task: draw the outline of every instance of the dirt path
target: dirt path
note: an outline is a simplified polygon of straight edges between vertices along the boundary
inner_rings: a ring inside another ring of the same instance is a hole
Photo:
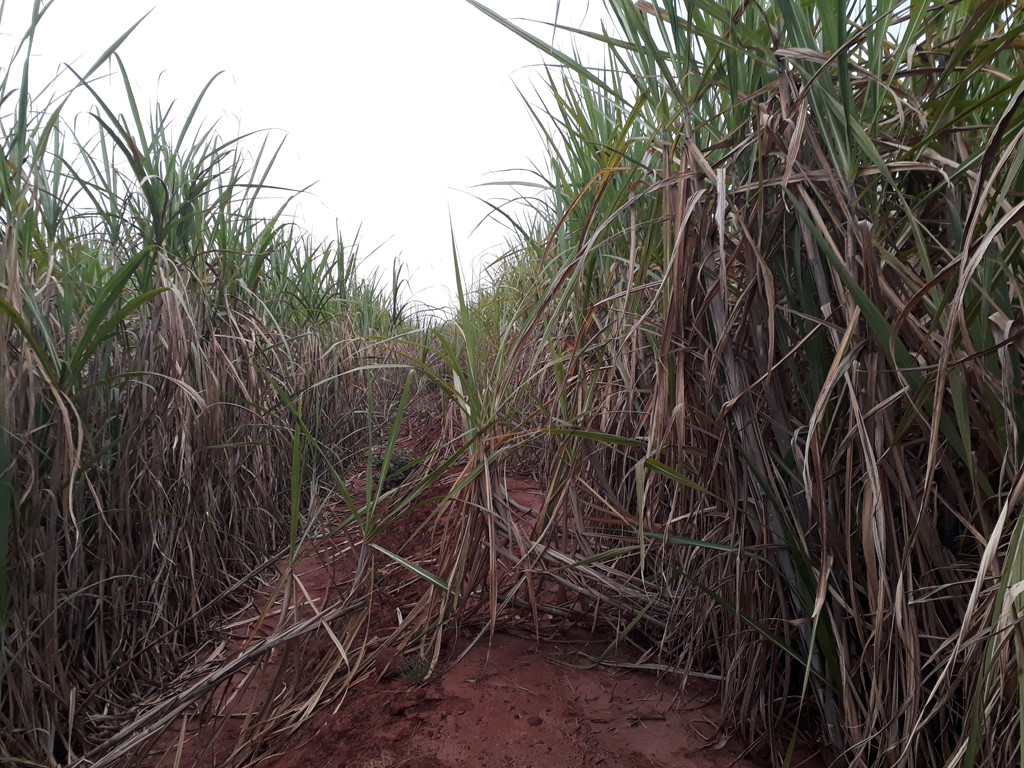
[[[641,671],[592,666],[592,658],[604,649],[595,643],[538,641],[499,632],[490,643],[483,637],[460,662],[438,680],[419,685],[398,678],[359,690],[336,712],[325,713],[308,726],[308,737],[289,753],[267,764],[280,768],[306,768],[314,766],[437,768],[563,768],[567,766],[645,766],[661,768],[752,768],[768,764],[744,758],[739,742],[719,738],[713,685],[692,680],[682,696],[677,681]]]
[[[441,652],[439,672],[424,680],[430,667],[380,645],[423,594],[425,583],[389,561],[375,577],[373,595],[364,620],[365,635],[378,657],[354,679],[341,700],[313,712],[286,744],[276,742],[270,755],[257,748],[241,764],[236,760],[249,738],[244,729],[262,702],[274,700],[306,670],[273,651],[251,673],[238,673],[174,722],[154,746],[143,768],[240,764],[282,768],[398,768],[552,768],[602,766],[673,768],[765,768],[773,763],[765,752],[752,753],[736,740],[722,737],[714,681],[655,674],[627,647],[596,663],[609,647],[610,637],[598,639],[578,628],[565,631],[561,621],[550,623],[551,636],[538,640],[518,618],[510,621],[519,626],[492,635],[468,627]],[[299,559],[293,570],[295,588],[275,603],[288,602],[299,619],[344,598],[355,567],[357,540],[350,531],[322,540]],[[420,562],[428,562],[435,544],[431,527],[420,528],[458,473],[458,467],[420,497],[431,501],[419,504],[378,540],[389,550]],[[236,621],[207,664],[224,664],[257,638],[273,636],[280,611],[259,612],[257,599],[252,612]],[[422,456],[437,435],[439,408],[423,408],[409,419],[399,449]],[[527,517],[542,505],[543,489],[529,478],[504,476],[500,485]],[[306,661],[336,655],[330,642],[302,640]],[[352,492],[363,493],[365,478],[352,478]]]

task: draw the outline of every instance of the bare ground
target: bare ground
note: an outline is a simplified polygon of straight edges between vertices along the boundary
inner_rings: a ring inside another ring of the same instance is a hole
[[[554,620],[548,623],[545,637],[530,633],[528,617],[513,619],[492,635],[486,622],[462,628],[441,652],[436,671],[416,654],[402,655],[382,644],[423,593],[425,584],[400,568],[381,569],[366,614],[366,646],[378,654],[372,668],[352,680],[340,700],[328,698],[286,741],[276,740],[247,764],[279,768],[349,767],[354,768],[454,768],[488,766],[499,768],[562,768],[566,766],[649,766],[655,768],[761,768],[774,764],[763,744],[756,752],[723,733],[714,680],[692,676],[685,680],[643,662],[638,650],[625,646],[609,651],[612,640]],[[240,672],[178,717],[152,748],[143,768],[235,765],[257,711],[302,673],[302,660],[336,653],[322,636],[298,654],[285,649],[271,651],[256,668]],[[357,549],[354,537],[348,532],[324,539],[297,561],[288,592],[273,597],[278,607],[289,602],[291,622],[339,599],[351,583]],[[233,659],[256,639],[273,635],[280,615],[256,599],[250,612],[231,624],[205,661],[207,667]],[[427,500],[381,538],[382,547],[421,562],[435,545],[436,525],[411,536],[433,511]],[[399,447],[407,451],[425,451],[438,432],[438,410],[428,407],[411,416]],[[544,490],[529,477],[505,477],[507,493],[523,508],[537,508]],[[444,494],[450,476],[422,496],[429,500]],[[803,757],[796,764],[825,765],[820,759]]]

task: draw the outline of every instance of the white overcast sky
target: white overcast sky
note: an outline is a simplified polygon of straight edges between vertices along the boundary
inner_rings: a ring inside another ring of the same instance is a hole
[[[372,263],[388,272],[393,256],[408,263],[417,299],[432,305],[448,304],[454,294],[449,213],[463,261],[498,253],[505,231],[495,224],[469,235],[489,209],[470,196],[498,194],[473,187],[496,178],[491,173],[543,164],[541,142],[515,85],[530,94],[530,79],[543,59],[541,53],[463,0],[394,0],[387,2],[292,0],[56,0],[37,31],[33,80],[41,84],[53,76],[62,61],[87,67],[131,24],[151,12],[120,50],[140,101],[178,102],[175,113],[181,121],[206,81],[220,70],[224,72],[205,100],[204,116],[218,120],[222,136],[266,128],[288,137],[272,181],[295,188],[317,182],[298,213],[316,236],[334,237],[336,220],[346,240],[362,225],[360,254],[381,246]],[[560,23],[592,25],[602,9],[600,0],[490,0],[488,6],[508,17],[554,22],[557,7]],[[0,65],[6,62],[26,26],[33,0],[8,0],[0,31]],[[535,33],[550,39],[551,28],[532,26]]]

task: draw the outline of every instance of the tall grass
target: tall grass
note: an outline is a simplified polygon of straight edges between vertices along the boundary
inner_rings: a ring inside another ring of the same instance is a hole
[[[316,506],[315,481],[346,465],[367,442],[368,365],[381,354],[372,339],[406,325],[400,271],[388,290],[379,279],[358,277],[356,246],[313,241],[264,204],[276,149],[249,136],[226,140],[199,119],[206,88],[183,115],[156,105],[145,115],[115,51],[123,36],[88,71],[68,74],[72,88],[92,94],[92,113],[69,128],[57,84],[35,94],[29,69],[35,29],[47,7],[36,0],[32,25],[0,80],[3,102],[0,175],[0,730],[0,761],[70,764],[114,734],[139,703],[160,689],[219,615],[240,603],[240,584],[299,542],[295,504]],[[108,63],[122,83],[127,114],[116,114],[95,88],[95,72]],[[398,400],[401,378],[378,374],[377,397]],[[296,463],[297,436],[302,436],[306,459]]]
[[[521,430],[542,417],[551,452],[549,504],[537,533],[548,548],[525,550],[520,558],[604,608],[594,614],[622,633],[645,637],[664,662],[719,678],[732,723],[750,736],[772,734],[780,763],[790,757],[791,737],[819,733],[834,756],[852,765],[1018,765],[1024,755],[1019,588],[1022,411],[1020,345],[1024,131],[1020,9],[1013,3],[630,2],[606,0],[607,29],[575,32],[605,46],[603,66],[587,66],[472,0],[472,4],[556,59],[535,112],[549,142],[548,189],[531,226],[544,237],[527,240],[498,276],[493,294],[535,295],[505,332],[516,334],[497,380],[512,383],[524,357],[534,360],[534,401]]]
[[[1024,752],[1021,664],[1021,309],[1024,101],[1020,11],[1014,3],[633,2],[606,0],[607,28],[580,34],[605,48],[602,66],[589,66],[470,0],[472,4],[556,59],[533,109],[550,150],[538,182],[547,188],[482,293],[459,284],[453,318],[433,328],[411,327],[397,265],[390,280],[358,277],[355,246],[310,239],[261,206],[276,151],[247,137],[226,141],[199,123],[201,95],[180,121],[158,105],[144,116],[113,47],[75,82],[93,95],[95,134],[68,130],[57,98],[32,96],[26,64],[19,82],[5,69],[0,196],[0,396],[0,760],[113,765],[171,721],[188,697],[166,697],[134,720],[127,710],[146,699],[263,567],[285,555],[293,564],[318,524],[322,493],[336,491],[360,554],[348,599],[282,628],[189,688],[189,696],[211,690],[266,650],[283,645],[295,683],[250,713],[229,764],[243,765],[365,672],[371,655],[366,627],[374,570],[388,562],[425,581],[426,593],[384,644],[420,648],[435,669],[455,625],[584,620],[644,647],[661,665],[720,681],[728,726],[767,743],[776,764],[790,763],[797,740],[817,737],[840,765],[1020,765]],[[415,392],[410,366],[441,392],[447,423],[405,490],[386,489],[400,424]],[[434,516],[445,535],[426,563],[407,558],[376,541],[444,472],[458,475]],[[505,470],[526,455],[546,481],[547,499],[531,525],[502,489]],[[372,440],[383,470],[361,499],[348,492],[341,474]],[[108,60],[123,79],[127,115],[109,109],[90,80]],[[338,655],[288,643],[322,625]]]

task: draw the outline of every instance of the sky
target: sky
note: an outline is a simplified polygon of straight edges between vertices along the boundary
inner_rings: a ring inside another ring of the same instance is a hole
[[[302,0],[55,0],[37,31],[33,69],[37,83],[50,79],[64,62],[86,69],[115,39],[149,13],[119,50],[141,103],[177,101],[175,112],[182,121],[202,88],[217,72],[222,72],[204,101],[203,116],[225,136],[270,128],[272,139],[286,138],[271,181],[289,188],[313,187],[296,208],[297,218],[318,237],[351,240],[358,231],[367,274],[376,267],[388,275],[395,256],[407,264],[414,299],[430,306],[452,304],[454,293],[452,234],[468,273],[478,272],[480,263],[500,253],[507,231],[496,222],[480,224],[490,209],[473,196],[503,198],[504,192],[479,185],[503,179],[526,179],[544,160],[542,143],[516,86],[530,97],[543,54],[463,0],[393,0],[389,2]],[[591,24],[598,15],[601,0],[484,0],[491,9],[515,19],[550,21]],[[0,62],[6,62],[28,23],[32,0],[9,0],[0,27]],[[533,24],[531,31],[551,41],[552,28]]]

